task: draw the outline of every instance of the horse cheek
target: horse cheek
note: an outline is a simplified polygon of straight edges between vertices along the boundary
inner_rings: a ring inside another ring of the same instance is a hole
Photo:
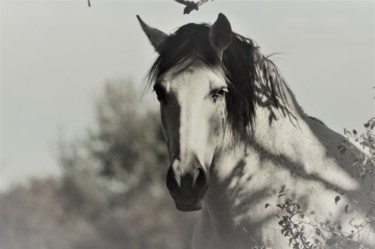
[[[211,136],[216,137],[214,138],[219,138],[223,130],[224,123],[223,120],[225,120],[223,106],[224,108],[224,102],[220,102],[216,107],[216,109],[212,116],[211,117],[209,123],[210,128],[211,126]]]

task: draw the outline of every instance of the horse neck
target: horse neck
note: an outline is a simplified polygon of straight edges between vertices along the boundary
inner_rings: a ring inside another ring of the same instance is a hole
[[[279,100],[279,105],[274,105],[270,99],[264,99],[269,95],[260,92],[258,96],[259,101],[256,106],[256,113],[253,132],[244,140],[234,142],[230,135],[226,136],[222,146],[215,155],[210,173],[211,185],[206,201],[211,208],[212,217],[220,217],[221,213],[230,212],[236,202],[241,201],[241,196],[258,195],[256,191],[262,189],[261,184],[270,182],[268,178],[277,176],[278,181],[273,182],[274,186],[270,187],[275,191],[284,183],[280,180],[283,176],[290,177],[291,172],[297,171],[300,176],[313,178],[320,181],[328,186],[333,186],[346,191],[351,191],[357,188],[357,182],[345,173],[351,171],[347,158],[342,158],[337,147],[342,142],[343,137],[328,128],[323,124],[308,117],[297,103],[294,96],[284,82],[279,82],[282,84],[284,101]],[[260,80],[257,84],[261,88],[266,83]],[[234,222],[235,218],[229,221]]]
[[[217,217],[219,222],[224,223],[229,226],[236,225],[234,221],[226,216],[235,201],[231,198],[236,195],[235,191],[241,191],[241,183],[244,179],[240,176],[248,175],[250,176],[257,167],[252,167],[249,156],[252,152],[252,147],[257,147],[266,150],[275,151],[280,154],[290,154],[294,152],[281,144],[286,142],[285,134],[300,133],[300,125],[304,126],[306,116],[296,101],[292,93],[283,81],[278,82],[278,88],[281,95],[277,95],[277,105],[274,100],[270,95],[271,88],[270,87],[271,82],[264,80],[260,80],[256,82],[257,95],[256,114],[254,122],[254,129],[249,134],[247,138],[242,140],[235,140],[230,132],[225,133],[222,145],[215,154],[210,174],[211,181],[210,186],[206,199],[213,218]],[[290,151],[281,151],[286,148]]]

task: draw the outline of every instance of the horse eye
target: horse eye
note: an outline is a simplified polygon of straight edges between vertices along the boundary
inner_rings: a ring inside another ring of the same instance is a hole
[[[222,87],[224,88],[221,88],[217,90],[215,90],[212,96],[214,100],[215,101],[216,101],[220,98],[222,98],[227,92],[228,94],[228,89],[226,87]]]
[[[158,101],[161,102],[165,100],[165,90],[161,85],[157,84],[154,85],[154,90],[157,96]]]
[[[216,94],[221,95],[223,95],[228,92],[228,89],[226,87],[222,87],[224,88],[219,89]]]

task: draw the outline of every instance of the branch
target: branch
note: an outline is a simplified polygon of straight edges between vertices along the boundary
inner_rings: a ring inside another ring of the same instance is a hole
[[[91,7],[91,4],[90,0],[86,0],[88,1],[88,7]]]
[[[184,14],[188,14],[192,11],[194,10],[198,10],[199,6],[200,6],[207,2],[209,0],[200,0],[196,2],[192,1],[184,0],[174,0],[177,2],[186,6],[184,9],[183,15]]]
[[[371,153],[370,149],[362,146],[356,141],[355,140],[354,138],[350,137],[349,137],[346,139],[350,142],[350,146],[351,145],[357,149],[362,153],[369,159],[370,159],[374,156]]]

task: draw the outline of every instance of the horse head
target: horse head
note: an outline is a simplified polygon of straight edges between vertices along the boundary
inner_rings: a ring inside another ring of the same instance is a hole
[[[151,69],[150,74],[154,82],[153,87],[159,101],[162,125],[169,153],[170,163],[166,181],[167,187],[176,204],[177,209],[184,211],[199,210],[202,206],[202,200],[208,188],[210,167],[215,153],[220,145],[224,135],[226,114],[226,96],[230,90],[221,64],[223,52],[231,42],[232,34],[230,23],[223,14],[219,14],[218,18],[212,26],[196,26],[189,24],[182,27],[173,35],[167,35],[163,32],[149,26],[138,17],[139,22],[155,49],[159,53],[159,57]]]

